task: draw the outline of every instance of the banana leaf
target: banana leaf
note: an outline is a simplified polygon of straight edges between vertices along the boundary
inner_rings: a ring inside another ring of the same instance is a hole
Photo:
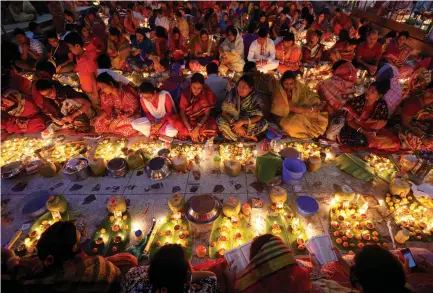
[[[366,181],[370,181],[374,179],[374,169],[371,167],[364,161],[355,155],[351,154],[343,154],[336,158],[335,162],[337,167],[341,170],[361,180]]]

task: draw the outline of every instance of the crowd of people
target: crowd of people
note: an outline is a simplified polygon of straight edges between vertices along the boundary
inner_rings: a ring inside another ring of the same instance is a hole
[[[14,32],[15,44],[4,39],[1,46],[8,56],[2,57],[2,137],[15,133],[39,132],[45,129],[70,133],[113,134],[126,137],[141,135],[151,138],[190,140],[200,142],[219,135],[228,141],[261,140],[269,129],[278,127],[290,137],[302,139],[325,138],[338,141],[343,147],[387,151],[433,149],[433,85],[431,81],[431,57],[420,58],[407,43],[410,37],[406,30],[381,36],[367,19],[357,21],[339,8],[332,10],[324,5],[318,12],[310,2],[211,2],[195,3],[189,1],[185,3],[176,2],[146,3],[138,2],[103,2],[79,16],[68,10],[64,10],[64,33],[49,31],[42,35],[37,23],[29,23],[30,33],[17,28]],[[329,62],[330,77],[320,82],[313,88],[300,78],[305,71],[323,62]],[[136,85],[123,75],[132,72],[169,74],[161,86],[146,80],[140,85]],[[54,76],[73,73],[79,74],[80,91],[58,82]],[[360,74],[370,77],[365,92],[356,93]],[[409,88],[403,92],[398,80],[408,78]],[[329,49],[323,44],[338,35],[338,41]],[[19,73],[33,71],[34,78],[31,82]],[[189,78],[184,75],[185,69],[194,73]]]
[[[424,249],[411,248],[417,267],[416,271],[411,271],[408,260],[397,250],[390,251],[378,245],[367,245],[356,254],[342,256],[338,248],[333,248],[338,260],[321,266],[314,254],[297,259],[286,244],[277,236],[266,234],[256,237],[252,242],[249,254],[249,262],[244,270],[240,271],[235,263],[227,263],[223,258],[217,261],[211,260],[194,266],[190,263],[182,246],[175,244],[168,244],[160,248],[151,258],[146,266],[139,265],[136,257],[126,251],[107,257],[86,254],[81,248],[81,234],[72,222],[60,221],[49,227],[41,236],[37,244],[37,257],[21,259],[11,250],[2,247],[2,286],[4,290],[16,292],[101,292],[146,293],[164,292],[171,293],[211,293],[222,292],[255,293],[271,292],[298,293],[347,293],[351,292],[380,293],[387,292],[400,293],[431,292],[433,279],[433,253]]]

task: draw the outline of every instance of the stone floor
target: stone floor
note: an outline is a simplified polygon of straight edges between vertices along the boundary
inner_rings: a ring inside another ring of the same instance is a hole
[[[36,191],[46,190],[54,194],[62,194],[67,197],[70,209],[76,211],[79,215],[77,220],[81,223],[85,223],[88,236],[95,232],[96,226],[106,215],[106,202],[111,195],[123,195],[130,200],[129,209],[132,215],[133,230],[139,228],[144,231],[149,230],[152,217],[160,218],[169,214],[167,200],[173,192],[179,192],[184,195],[187,201],[193,194],[210,193],[222,199],[234,193],[243,203],[254,196],[269,203],[268,191],[261,185],[256,183],[256,175],[242,173],[237,178],[229,177],[214,167],[211,161],[212,155],[192,168],[201,172],[201,178],[196,181],[191,172],[184,174],[172,174],[161,182],[152,181],[140,170],[130,171],[124,178],[98,177],[91,177],[81,182],[72,182],[59,174],[53,178],[44,178],[37,175],[23,176],[13,180],[1,180],[2,214],[11,213],[13,220],[9,223],[3,222],[1,228],[1,241],[3,245],[8,242],[24,223],[33,223],[34,219],[23,216],[20,210],[23,199],[30,196]],[[289,203],[295,210],[295,199],[301,195],[310,195],[316,198],[320,204],[320,210],[316,215],[308,219],[300,217],[306,227],[310,222],[309,236],[328,232],[329,223],[329,203],[334,193],[344,186],[348,186],[366,198],[370,204],[369,212],[376,221],[378,228],[387,241],[391,242],[391,238],[386,221],[391,220],[386,209],[379,206],[377,200],[382,199],[387,191],[388,185],[380,180],[369,182],[361,181],[341,171],[332,163],[328,163],[317,173],[306,173],[302,179],[289,185],[284,185],[289,194]],[[201,235],[195,241],[194,246],[201,244],[208,245],[208,235]],[[425,247],[433,251],[432,243],[406,243],[410,246]],[[96,199],[88,203],[84,202],[89,195],[94,195]],[[397,228],[392,221],[392,233],[396,234]],[[194,257],[193,262],[199,261]]]

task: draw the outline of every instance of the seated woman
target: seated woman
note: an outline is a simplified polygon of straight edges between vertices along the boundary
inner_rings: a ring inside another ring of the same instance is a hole
[[[386,47],[386,48],[382,55],[385,60],[389,63],[397,68],[403,78],[409,77],[411,74],[413,69],[411,65],[406,64],[406,59],[410,56],[413,51],[411,47],[406,44],[409,38],[409,33],[406,31],[401,31],[396,38],[391,40]]]
[[[401,148],[414,151],[419,150],[433,150],[433,82],[431,82],[422,96],[414,96],[404,100],[401,115],[401,121],[403,128],[400,130],[399,135],[401,142]]]
[[[131,50],[129,42],[121,32],[117,28],[111,27],[109,30],[109,37],[108,44],[107,53],[112,59],[112,65],[114,69],[124,70],[126,66],[126,58],[128,57]]]
[[[154,138],[160,136],[175,137],[178,132],[176,129],[167,122],[167,117],[177,111],[171,96],[168,92],[159,90],[151,83],[146,81],[141,84],[139,89],[140,93],[140,102],[146,117],[137,119],[132,122],[132,127],[140,132],[147,137]]]
[[[127,58],[128,67],[130,67],[131,71],[147,71],[152,67],[153,61],[149,59],[149,55],[155,52],[155,49],[153,43],[146,35],[146,28],[138,28],[135,32],[135,38],[132,42],[131,56]]]
[[[181,34],[180,30],[176,27],[175,26],[172,30],[171,35],[169,39],[168,47],[169,57],[175,62],[183,63],[183,60],[187,57],[188,53],[188,49],[186,45],[183,37]]]
[[[2,91],[1,100],[1,105],[2,117],[1,122],[2,136],[4,132],[12,134],[15,133],[38,133],[46,129],[44,117],[40,114],[40,110],[32,100],[25,97],[20,91],[13,89],[7,89]]]
[[[278,236],[274,236],[270,234],[266,234],[258,237],[253,240],[250,250],[249,263],[243,272],[240,278],[236,280],[233,272],[231,273],[232,277],[228,279],[232,282],[231,283],[235,282],[234,287],[234,292],[241,293],[281,292],[282,293],[305,293],[310,292],[311,286],[308,270],[299,266],[291,250]]]
[[[223,13],[219,24],[219,31],[222,36],[226,35],[227,31],[227,27],[228,28],[230,24],[229,20],[229,16],[228,13]]]
[[[155,50],[157,56],[161,59],[160,60],[166,59],[167,55],[167,40],[168,38],[165,30],[163,26],[158,26],[157,25],[156,30]]]
[[[89,30],[86,26],[79,26],[77,29],[78,33],[79,33],[83,40],[83,46],[86,51],[93,51],[97,53],[98,54],[103,53],[106,51],[107,47],[106,39],[103,39],[104,36],[99,36],[91,34]]]
[[[216,98],[214,94],[205,83],[204,76],[199,73],[194,73],[191,78],[191,86],[181,93],[180,106],[180,113],[175,115],[174,114],[168,117],[170,123],[178,132],[178,138],[183,139],[191,138],[193,142],[201,142],[208,138],[216,135],[217,125],[216,125],[213,117],[211,117],[211,110],[216,106]]]
[[[94,117],[95,112],[89,99],[87,99],[85,95],[76,91],[71,86],[64,86],[57,82],[45,79],[40,79],[35,84],[37,92],[44,97],[43,102],[43,111],[52,121],[48,127],[54,131],[64,129],[79,133],[86,133],[90,132],[90,120]]]
[[[373,149],[383,150],[391,152],[399,150],[400,144],[399,139],[389,131],[384,128],[388,121],[390,112],[387,103],[383,97],[390,88],[390,80],[377,81],[372,83],[365,94],[353,98],[346,102],[343,108],[346,112],[346,124],[341,130],[339,137],[339,141],[344,145],[350,147],[367,147]]]
[[[148,267],[143,266],[131,269],[122,280],[120,293],[139,293],[164,292],[215,293],[219,291],[215,274],[208,271],[193,271],[188,260],[184,249],[178,244],[169,244],[160,248],[151,259]]]
[[[318,94],[327,104],[327,111],[330,116],[332,116],[341,110],[342,107],[349,97],[356,92],[354,86],[357,79],[357,70],[350,61],[342,60],[338,50],[334,48],[329,54],[330,58],[333,62],[332,71],[332,76],[329,78],[318,84]]]
[[[257,24],[257,30],[264,29],[268,31],[270,30],[269,23],[268,18],[267,20],[267,15],[266,13],[262,11],[260,14],[258,23]]]
[[[327,33],[329,30],[329,23],[327,19],[325,17],[324,13],[322,13],[318,15],[316,19],[309,28],[320,31],[323,33]]]
[[[220,55],[221,63],[219,67],[219,71],[223,76],[230,70],[236,72],[242,72],[244,64],[244,46],[243,39],[240,32],[233,26],[229,26],[227,30],[227,36],[221,44],[219,49]]]
[[[137,131],[131,125],[132,121],[139,117],[139,105],[138,98],[132,89],[115,81],[109,74],[105,72],[99,75],[96,80],[100,92],[101,106],[102,112],[91,122],[98,134],[107,133],[117,134],[126,137],[137,135]]]
[[[192,58],[193,60],[189,62],[189,67],[191,71],[196,72],[202,71],[205,67],[208,64],[213,61],[216,57],[215,43],[213,41],[209,36],[209,34],[206,30],[202,29],[200,32],[200,36],[195,43],[195,46],[191,49],[193,49],[192,54]]]
[[[248,75],[244,75],[239,80],[236,88],[231,91],[222,105],[222,113],[217,120],[218,127],[226,139],[236,141],[241,138],[252,139],[250,140],[258,141],[257,135],[266,131],[268,125],[266,120],[263,117],[262,109],[263,105],[262,99],[254,89],[254,80],[252,76]]]
[[[322,44],[320,44],[320,40],[321,34],[319,31],[313,30],[308,30],[307,35],[307,44],[302,47],[302,62],[310,64],[317,63],[321,59],[323,52],[324,48]]]
[[[288,35],[284,37],[282,42],[279,43],[276,47],[276,58],[279,62],[278,70],[282,75],[287,71],[299,72],[300,66],[301,57],[302,57],[301,47],[295,43],[295,37],[293,33],[288,33]]]
[[[109,13],[110,15],[108,22],[110,28],[117,28],[120,32],[124,32],[124,27],[119,14],[116,9],[110,9]]]
[[[329,51],[329,52],[334,49],[337,49],[341,56],[341,59],[352,61],[354,57],[357,44],[358,44],[358,40],[350,38],[349,31],[348,31],[344,29],[339,32],[338,40],[335,44]]]
[[[296,80],[296,75],[290,71],[286,71],[281,79],[281,86],[274,96],[272,103],[272,108],[271,112],[274,116],[277,122],[288,135],[295,138],[306,139],[312,139],[324,134],[328,125],[328,114],[322,110],[326,104],[320,101],[316,94],[312,92],[303,84]]]
[[[139,24],[138,20],[134,15],[134,13],[132,9],[127,9],[126,14],[123,21],[123,25],[125,29],[125,32],[130,35],[135,33],[136,29],[139,28]]]

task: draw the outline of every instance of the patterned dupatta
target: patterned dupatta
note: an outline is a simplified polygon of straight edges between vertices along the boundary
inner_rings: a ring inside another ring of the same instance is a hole
[[[278,282],[272,282],[273,288],[268,287],[265,283],[267,281],[272,281],[279,272],[283,272],[290,269],[294,265],[296,265],[296,261],[292,254],[292,253],[288,246],[278,237],[274,236],[263,246],[257,255],[253,257],[240,278],[236,283],[235,291],[239,293],[256,292],[263,292],[262,289],[266,288],[265,292],[290,292],[281,289],[282,285]],[[290,275],[286,274],[286,279]]]
[[[426,106],[417,113],[413,117],[410,122],[412,126],[419,129],[423,132],[428,134],[429,135],[433,135],[433,103]]]

